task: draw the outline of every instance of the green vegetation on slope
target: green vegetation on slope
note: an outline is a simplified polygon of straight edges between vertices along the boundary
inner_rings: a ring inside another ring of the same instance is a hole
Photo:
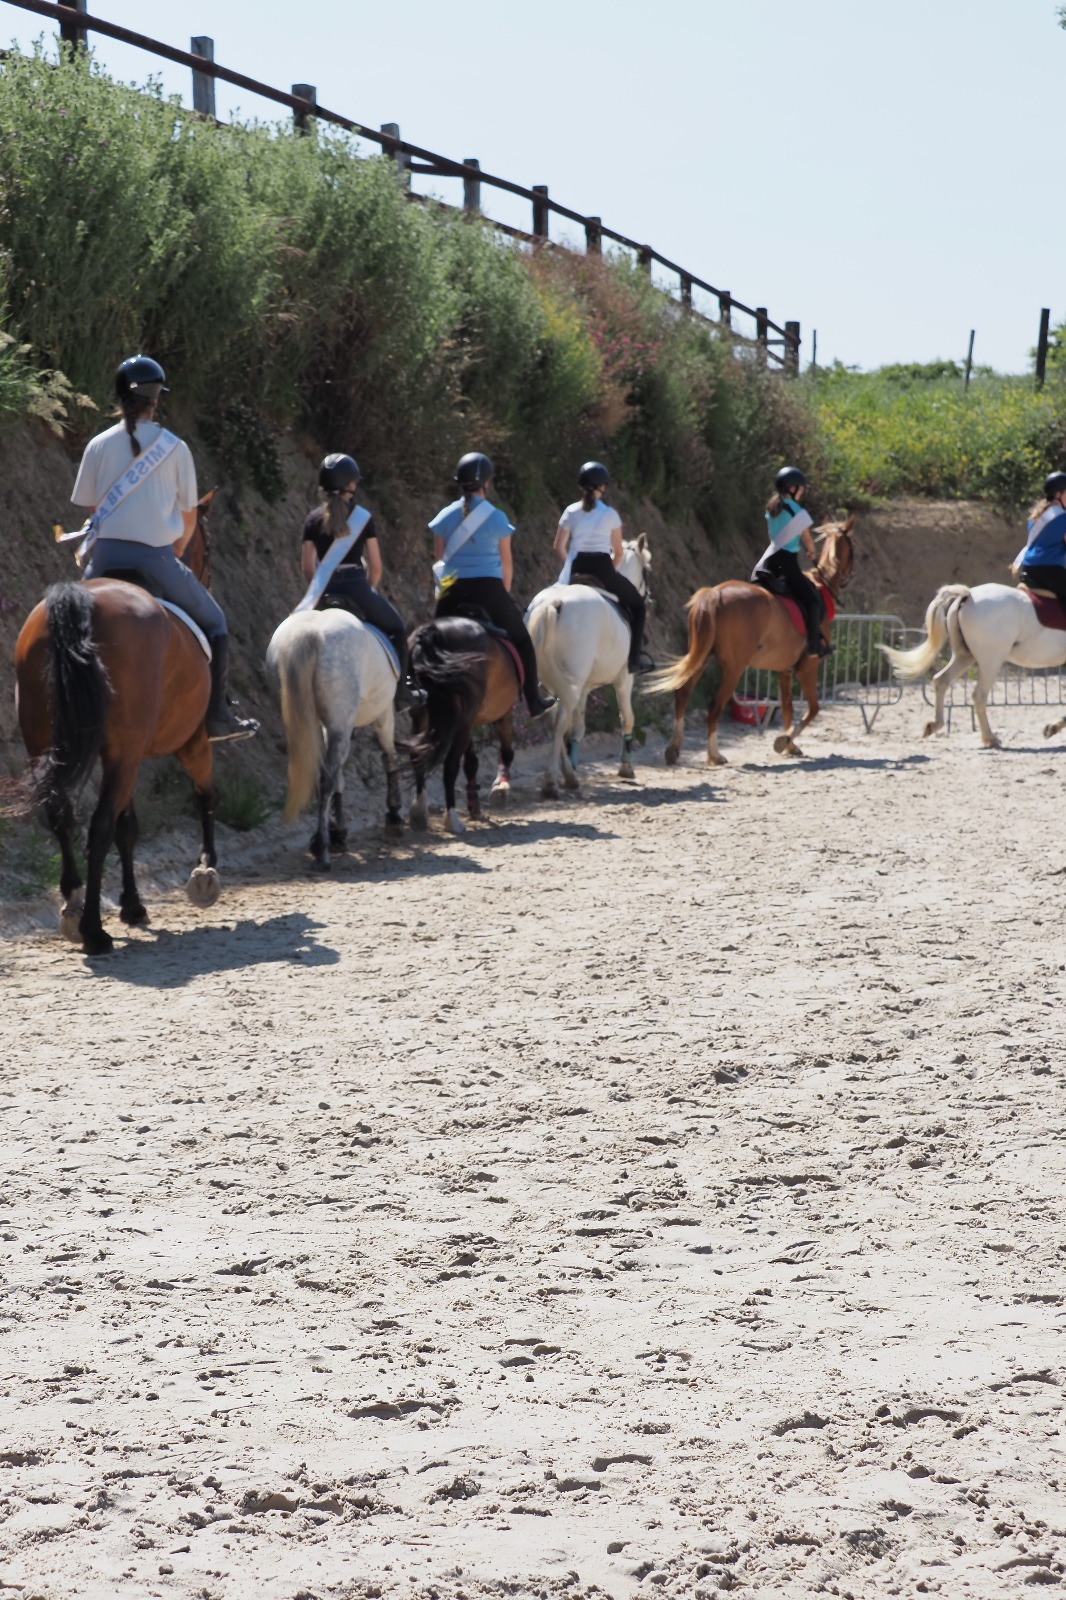
[[[323,127],[311,138],[262,124],[214,127],[160,94],[112,83],[89,63],[49,59],[9,56],[0,80],[0,311],[12,342],[0,350],[0,419],[66,405],[71,431],[88,433],[100,420],[78,397],[107,412],[112,369],[123,355],[141,346],[165,360],[176,404],[220,455],[230,476],[247,478],[268,495],[279,490],[276,433],[296,426],[320,447],[354,448],[370,480],[436,484],[459,451],[477,445],[497,456],[501,493],[517,507],[539,495],[570,496],[576,460],[602,451],[629,494],[653,496],[668,516],[694,511],[713,534],[759,521],[767,477],[783,458],[815,454],[810,413],[799,390],[742,359],[707,326],[691,320],[628,264],[516,248],[482,224],[441,208],[410,203],[389,160],[357,158],[348,139]]]

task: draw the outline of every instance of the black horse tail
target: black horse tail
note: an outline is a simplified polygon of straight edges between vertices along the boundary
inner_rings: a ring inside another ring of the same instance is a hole
[[[44,805],[76,795],[88,776],[100,752],[111,695],[111,686],[92,637],[92,592],[79,583],[63,582],[50,586],[45,596],[49,643],[49,674],[52,704],[52,746],[36,763],[29,779],[34,803]]]
[[[471,727],[483,697],[487,672],[487,661],[484,653],[457,646],[449,640],[446,624],[432,622],[419,627],[412,640],[410,658],[412,675],[428,695],[422,716],[423,729],[403,744],[408,753],[428,772],[441,762],[459,733]]]

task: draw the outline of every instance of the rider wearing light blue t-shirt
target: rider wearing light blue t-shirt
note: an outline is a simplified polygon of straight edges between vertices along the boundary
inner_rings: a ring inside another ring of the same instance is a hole
[[[1066,472],[1058,471],[1047,476],[1044,485],[1043,500],[1036,505],[1030,514],[1027,543],[1014,564],[1021,578],[1029,588],[1047,589],[1066,602]]]
[[[542,716],[556,704],[554,697],[542,695],[539,688],[536,654],[521,612],[509,592],[512,575],[511,538],[515,530],[499,507],[487,508],[486,490],[491,484],[493,468],[490,458],[477,451],[461,458],[453,478],[463,497],[445,507],[428,525],[434,535],[439,589],[435,615],[439,617],[482,614],[504,631],[520,657],[524,676],[523,691],[530,717]],[[474,529],[456,545],[453,538],[468,518],[473,518]]]

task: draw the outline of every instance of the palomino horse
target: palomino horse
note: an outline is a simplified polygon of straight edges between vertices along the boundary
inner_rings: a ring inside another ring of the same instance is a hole
[[[133,856],[138,833],[133,797],[141,760],[175,753],[192,780],[199,804],[202,841],[200,863],[186,885],[191,900],[212,904],[219,892],[214,841],[212,755],[204,726],[210,688],[209,661],[190,629],[142,588],[107,576],[82,583],[55,583],[29,616],[17,639],[15,659],[19,725],[30,760],[28,783],[31,799],[58,840],[61,853],[61,932],[80,939],[87,955],[112,951],[114,942],[102,926],[100,904],[103,866],[112,842],[116,841],[122,866],[121,920],[131,926],[149,920],[135,883]],[[89,826],[87,871],[84,886],[74,851],[74,801],[99,757],[102,768],[99,795]],[[206,529],[190,547],[196,560],[206,560]],[[198,523],[204,523],[211,495],[200,501]]]
[[[925,613],[926,641],[905,652],[881,646],[901,681],[916,681],[934,666],[945,645],[950,645],[950,660],[934,677],[935,715],[923,728],[926,738],[943,728],[945,698],[951,683],[974,664],[979,672],[971,701],[980,728],[983,747],[998,748],[1001,742],[989,726],[987,699],[1004,665],[1009,662],[1032,670],[1066,664],[1066,630],[1043,625],[1038,617],[1038,603],[1024,589],[990,582],[972,588],[954,584],[940,588]],[[1066,726],[1062,721],[1045,725],[1044,737],[1052,737]]]
[[[344,769],[354,729],[372,725],[382,753],[387,777],[387,830],[395,835],[402,832],[395,734],[394,698],[398,674],[382,636],[342,608],[292,613],[277,627],[267,648],[267,667],[277,675],[288,748],[288,790],[283,819],[290,823],[306,806],[318,781],[317,827],[308,847],[317,869],[330,870],[330,847],[341,852],[347,841],[343,812]]]
[[[721,668],[718,688],[707,717],[707,765],[725,764],[717,739],[718,721],[735,690],[743,671],[750,666],[778,673],[783,731],[773,744],[778,754],[801,755],[794,742],[792,674],[798,677],[807,707],[798,731],[802,732],[818,714],[817,679],[819,660],[807,652],[806,630],[799,632],[784,601],[757,585],[731,580],[714,587],[699,589],[687,603],[689,649],[679,661],[645,680],[650,692],[675,692],[673,732],[664,754],[668,765],[676,764],[682,747],[685,710],[707,660],[713,655]],[[828,524],[814,531],[821,548],[816,569],[817,580],[834,604],[850,577],[853,563],[853,514],[842,524]],[[822,630],[828,640],[828,624]]]
[[[616,695],[622,734],[620,777],[633,780],[632,749],[634,718],[632,703],[633,676],[627,665],[630,642],[629,629],[617,605],[596,588],[584,583],[556,584],[537,595],[526,612],[527,624],[536,648],[540,679],[558,698],[550,756],[541,791],[544,798],[557,799],[561,782],[574,791],[580,786],[576,771],[580,744],[585,732],[585,708],[590,691],[612,684]],[[644,595],[647,591],[647,572],[652,560],[645,533],[633,541],[625,541],[619,571]]]
[[[442,761],[445,796],[445,824],[448,831],[458,834],[466,831],[456,808],[455,788],[460,762],[466,778],[468,815],[477,820],[481,815],[477,781],[478,757],[473,735],[476,724],[492,723],[499,743],[499,767],[488,798],[494,808],[505,806],[510,794],[510,768],[514,758],[513,707],[519,691],[518,665],[509,647],[474,618],[454,616],[441,618],[417,628],[410,640],[412,674],[427,694],[426,705],[411,714],[415,733],[411,748],[417,790],[408,815],[410,825],[424,830],[429,824],[425,784],[426,774]]]

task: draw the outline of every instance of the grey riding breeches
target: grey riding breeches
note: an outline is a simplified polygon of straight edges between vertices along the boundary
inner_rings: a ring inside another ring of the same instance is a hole
[[[228,631],[225,615],[215,599],[175,554],[171,546],[152,546],[137,542],[100,537],[93,547],[89,563],[84,572],[84,578],[99,578],[115,572],[134,570],[144,575],[155,593],[184,610],[198,625],[209,639],[225,636]]]

